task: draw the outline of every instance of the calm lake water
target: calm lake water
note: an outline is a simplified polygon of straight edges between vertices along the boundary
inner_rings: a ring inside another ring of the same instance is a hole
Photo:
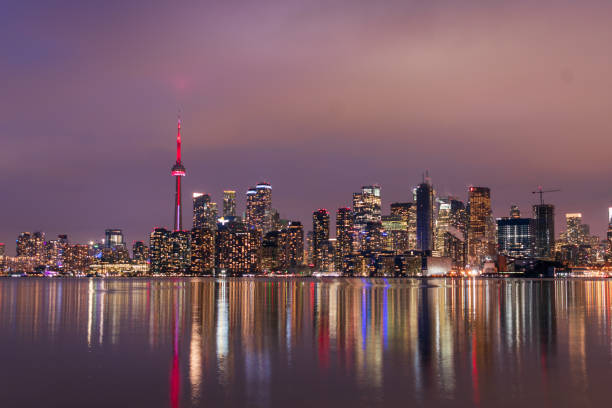
[[[1,278],[0,283],[0,405],[4,407],[132,407],[249,406],[258,407],[473,406],[542,407],[581,406],[612,406],[612,281],[600,280],[464,280],[442,279],[419,280],[351,279],[75,279]]]

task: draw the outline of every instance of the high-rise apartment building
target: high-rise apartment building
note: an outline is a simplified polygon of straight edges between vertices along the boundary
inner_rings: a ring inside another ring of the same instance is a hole
[[[328,259],[326,255],[328,251],[329,241],[329,212],[325,209],[319,209],[313,213],[313,262],[316,269],[321,269],[326,266],[324,260]]]
[[[339,271],[344,271],[346,268],[346,257],[350,256],[353,252],[353,245],[355,232],[354,223],[354,214],[350,208],[338,208],[336,215],[336,253],[335,268]]]
[[[225,190],[223,193],[223,217],[236,217],[236,192],[233,190]]]
[[[204,228],[212,230],[215,230],[217,226],[217,204],[211,201],[210,195],[203,193],[193,193],[193,228],[197,229]]]
[[[168,271],[170,264],[170,258],[172,249],[171,232],[164,228],[155,228],[150,235],[149,253],[150,261],[150,272],[154,274],[164,273]]]
[[[132,248],[133,260],[136,262],[146,262],[149,258],[149,249],[143,241],[134,241]]]
[[[190,264],[190,272],[199,275],[210,275],[214,273],[215,264],[216,238],[216,234],[215,230],[204,228],[193,228],[191,231],[191,236],[190,245],[191,243],[190,255],[191,259]]]
[[[273,229],[272,204],[272,188],[270,184],[265,182],[262,182],[247,191],[246,218],[246,223],[248,228],[258,230],[264,234]]]
[[[231,221],[220,225],[217,232],[216,247],[216,273],[220,275],[239,276],[246,274],[255,274],[261,272],[262,236],[259,229],[246,228],[244,224],[235,221]]]

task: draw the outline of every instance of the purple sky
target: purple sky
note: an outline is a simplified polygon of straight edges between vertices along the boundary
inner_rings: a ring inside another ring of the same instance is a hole
[[[0,176],[1,206],[0,239],[12,253],[19,231],[44,230],[50,236],[66,232],[74,242],[101,238],[106,227],[124,228],[128,241],[147,238],[153,226],[172,224],[174,142],[177,110],[182,109],[186,204],[185,221],[190,221],[190,192],[208,191],[218,203],[225,188],[238,190],[240,212],[244,209],[245,190],[262,179],[273,183],[273,203],[285,218],[300,219],[310,229],[313,209],[351,205],[351,194],[365,184],[380,183],[385,213],[390,202],[407,200],[427,168],[439,193],[452,193],[465,200],[468,184],[491,187],[495,216],[505,216],[511,204],[518,204],[527,215],[535,198],[529,193],[539,185],[564,190],[546,198],[557,206],[557,231],[564,229],[563,213],[580,211],[594,233],[603,236],[611,203],[612,147],[612,5],[609,1],[330,1],[213,1],[209,2],[45,1],[4,1],[0,15],[0,77],[3,81],[0,96]]]

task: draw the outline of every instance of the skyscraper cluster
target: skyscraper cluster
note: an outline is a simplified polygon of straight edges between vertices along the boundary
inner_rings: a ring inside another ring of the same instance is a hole
[[[492,214],[491,191],[488,187],[472,186],[468,188],[466,202],[454,196],[438,195],[430,177],[425,174],[420,184],[407,191],[407,200],[390,204],[388,214],[383,211],[380,185],[365,185],[352,194],[352,207],[340,207],[333,213],[322,207],[312,213],[312,230],[305,232],[301,221],[282,219],[272,204],[272,184],[263,181],[248,189],[245,194],[246,206],[243,213],[237,213],[236,190],[224,190],[222,197],[222,215],[209,193],[192,192],[192,229],[183,228],[182,178],[187,174],[181,156],[181,122],[179,118],[176,139],[176,160],[170,172],[175,179],[173,230],[158,226],[150,233],[148,245],[143,241],[133,241],[131,258],[122,229],[106,229],[102,242],[71,245],[66,234],[47,241],[43,232],[21,232],[16,241],[16,257],[6,257],[4,245],[0,243],[0,271],[82,274],[181,274],[237,276],[266,273],[331,273],[349,276],[416,276],[466,272],[514,272],[545,271],[562,266],[573,267],[600,265],[612,261],[612,206],[609,210],[607,239],[603,241],[591,234],[580,213],[566,213],[566,229],[555,239],[555,207],[544,202],[542,194],[559,190],[540,191],[540,203],[533,206],[530,216],[524,216],[516,205],[511,206],[507,216],[495,220]],[[335,224],[335,238],[331,233]]]

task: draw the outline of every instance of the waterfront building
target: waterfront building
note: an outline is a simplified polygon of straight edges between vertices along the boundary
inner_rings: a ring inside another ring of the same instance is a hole
[[[336,252],[335,269],[339,271],[344,271],[346,268],[346,257],[353,253],[353,244],[355,232],[354,225],[354,215],[350,208],[338,208],[336,214],[336,237],[337,241],[336,246]]]
[[[510,213],[510,217],[506,217],[497,219],[498,248],[499,254],[515,259],[528,258],[532,258],[535,240],[535,220],[531,218],[520,218],[520,212],[516,206],[512,206]]]
[[[492,259],[495,253],[495,229],[492,220],[490,189],[486,187],[470,187],[469,191],[468,210],[467,241],[467,260],[470,265],[476,266],[480,266],[485,260]]]
[[[456,245],[463,245],[465,238],[465,206],[461,201],[453,197],[444,197],[436,199],[438,206],[438,213],[435,225],[436,225],[435,242],[433,254],[438,257],[452,257],[453,261],[456,265],[464,264],[466,260],[455,258],[460,253],[464,253],[464,251],[457,251]]]
[[[186,172],[181,160],[181,121],[179,117],[177,127],[177,138],[176,161],[171,170],[171,174],[175,177],[175,194],[173,219],[174,225],[174,231],[178,231],[183,230],[182,219],[182,196],[181,179],[185,176]]]
[[[236,192],[233,190],[225,190],[223,193],[223,217],[236,217]]]
[[[255,274],[261,272],[262,235],[259,229],[246,228],[244,224],[235,221],[231,221],[218,225],[216,244],[216,275],[240,276],[246,274]]]
[[[261,267],[263,271],[268,272],[275,272],[279,270],[280,266],[280,259],[281,247],[279,241],[280,231],[270,231],[264,235],[262,242],[262,254]]]
[[[329,212],[325,209],[319,209],[313,213],[313,234],[312,253],[313,263],[316,269],[322,270],[324,266],[324,260],[328,259],[329,247]]]
[[[286,270],[302,266],[304,262],[304,233],[302,224],[298,221],[290,221],[287,227],[281,230],[280,241],[281,250],[279,264],[279,268]]]
[[[93,264],[94,259],[90,254],[90,249],[88,245],[82,245],[77,244],[73,245],[67,245],[64,260],[64,271],[75,274],[82,274],[88,272],[91,264]]]
[[[272,188],[270,184],[263,181],[247,191],[246,218],[247,228],[259,230],[263,234],[273,230],[272,197]]]
[[[534,256],[541,258],[551,258],[553,255],[555,244],[554,205],[548,204],[541,204],[537,205],[533,205],[533,214],[535,222],[535,233]]]
[[[170,255],[172,246],[171,243],[171,232],[164,228],[159,227],[154,229],[150,235],[149,255],[150,257],[150,272],[154,274],[164,273],[168,271],[170,260]]]
[[[215,264],[216,238],[215,230],[204,228],[194,228],[191,230],[190,249],[190,272],[194,274],[203,275],[210,275],[214,273]]]
[[[217,215],[217,204],[213,202],[208,194],[195,192],[197,193],[193,193],[193,228],[199,229],[204,228],[212,230],[216,230],[218,216]]]
[[[143,241],[134,241],[132,248],[133,256],[133,260],[136,262],[146,262],[149,258],[149,249],[145,244]]]
[[[191,261],[190,252],[190,231],[173,231],[170,235],[170,254],[168,268],[168,273],[179,274],[183,274],[189,271]]]
[[[417,249],[421,251],[430,251],[433,249],[434,215],[434,190],[428,177],[416,189],[416,241]]]

